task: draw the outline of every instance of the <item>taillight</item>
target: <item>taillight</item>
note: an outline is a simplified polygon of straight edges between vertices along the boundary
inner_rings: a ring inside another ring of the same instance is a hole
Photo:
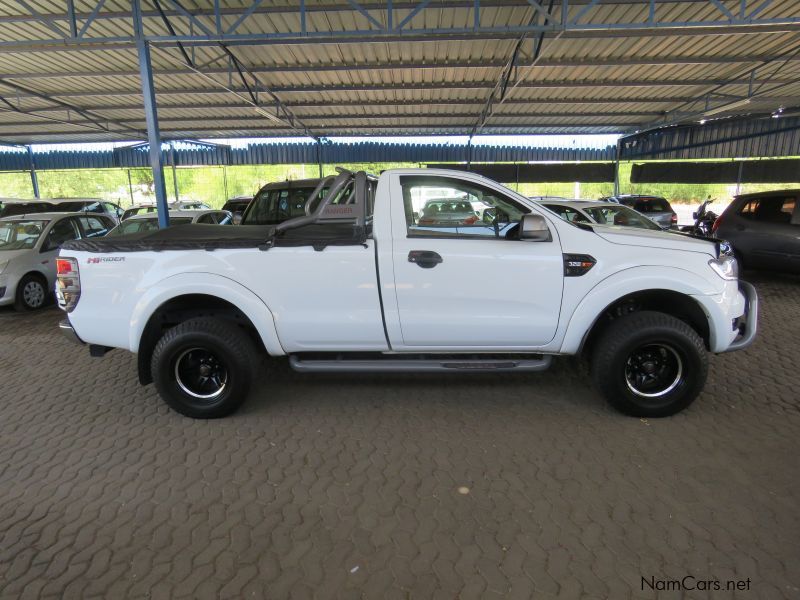
[[[678,217],[676,213],[672,213],[671,218],[671,224],[677,225],[678,221]]]
[[[73,311],[79,301],[81,288],[79,271],[77,258],[59,257],[56,260],[56,268],[57,274],[55,291],[59,307],[68,313]]]
[[[721,214],[720,216],[716,218],[712,226],[711,231],[712,233],[716,233],[721,224],[723,216],[722,218]]]

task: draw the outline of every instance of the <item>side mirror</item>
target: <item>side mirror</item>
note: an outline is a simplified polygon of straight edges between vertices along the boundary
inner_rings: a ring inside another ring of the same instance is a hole
[[[536,214],[526,214],[522,216],[519,227],[519,240],[546,242],[544,241],[551,241],[552,238],[544,216]]]

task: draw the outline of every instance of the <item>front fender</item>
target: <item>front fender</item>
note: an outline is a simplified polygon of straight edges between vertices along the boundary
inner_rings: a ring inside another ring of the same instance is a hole
[[[254,325],[269,355],[278,356],[285,354],[278,337],[272,313],[266,304],[252,291],[233,280],[218,274],[197,272],[172,275],[148,287],[147,291],[137,300],[131,315],[129,337],[129,349],[136,354],[144,330],[150,318],[158,308],[168,301],[179,296],[198,294],[213,296],[229,302],[241,310]]]
[[[699,300],[698,296],[711,296],[721,293],[723,285],[720,279],[720,287],[714,287],[713,282],[687,270],[673,267],[642,266],[629,268],[615,273],[597,283],[580,301],[570,317],[560,351],[565,354],[575,354],[579,352],[586,336],[596,321],[611,304],[620,299],[633,293],[650,290],[663,290],[675,292],[691,297],[703,311],[707,319],[711,317],[708,310],[708,304]],[[710,322],[710,330],[714,332],[714,328]]]

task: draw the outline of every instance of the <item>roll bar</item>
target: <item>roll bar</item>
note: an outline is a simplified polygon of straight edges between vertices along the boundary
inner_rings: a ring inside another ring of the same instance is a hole
[[[337,166],[338,175],[334,178],[332,175],[322,179],[310,196],[305,208],[306,215],[285,221],[275,226],[275,235],[313,223],[338,222],[353,222],[354,227],[364,228],[367,218],[367,179],[376,180],[362,171],[355,173]],[[347,204],[332,204],[339,199],[340,195],[351,182],[355,186]],[[321,193],[325,186],[329,186],[327,194],[312,211],[312,203]]]

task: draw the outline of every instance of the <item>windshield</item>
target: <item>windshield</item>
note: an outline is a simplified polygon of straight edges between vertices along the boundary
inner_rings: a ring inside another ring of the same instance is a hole
[[[13,203],[6,203],[0,209],[0,217],[16,216],[25,214],[46,212],[53,209],[52,205],[41,203],[21,203],[17,204]]]
[[[626,197],[621,200],[623,204],[628,206],[641,213],[671,212],[670,206],[664,198],[656,197]]]
[[[103,212],[101,204],[99,201],[73,201],[69,202],[59,202],[56,206],[56,210],[59,212]]]
[[[32,249],[41,235],[48,221],[7,221],[5,222],[0,222],[0,251],[4,251],[28,249]]]
[[[659,226],[648,218],[629,208],[623,205],[587,207],[582,208],[593,220],[599,224],[613,225],[658,230],[662,230]]]
[[[138,219],[134,219],[126,220],[106,235],[115,236],[159,230],[158,220],[155,216],[154,218]],[[192,219],[188,217],[174,217],[170,219],[170,226],[182,225],[191,223]]]
[[[293,218],[305,215],[305,207],[316,186],[287,189],[276,188],[264,190],[257,195],[245,212],[241,224],[246,225],[264,225],[277,224]],[[323,188],[320,195],[323,199],[327,191],[327,188]]]

